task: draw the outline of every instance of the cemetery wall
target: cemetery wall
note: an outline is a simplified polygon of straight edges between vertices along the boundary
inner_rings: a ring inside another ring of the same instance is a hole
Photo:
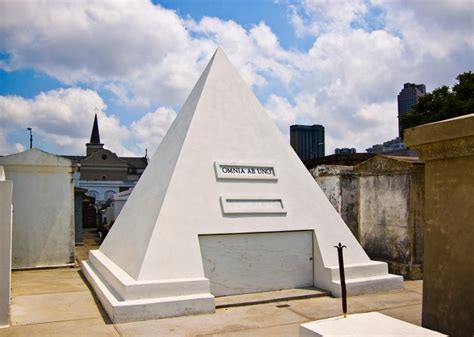
[[[358,204],[359,200],[358,195],[358,179],[351,166],[333,165],[320,165],[311,170],[311,173],[331,203],[343,219],[350,229],[354,236],[358,237]]]
[[[364,248],[370,258],[388,262],[390,272],[401,275],[410,279],[422,279],[423,243],[423,208],[424,188],[423,163],[417,159],[393,157],[378,156],[356,166],[321,165],[311,170],[313,176],[331,203],[341,216]]]

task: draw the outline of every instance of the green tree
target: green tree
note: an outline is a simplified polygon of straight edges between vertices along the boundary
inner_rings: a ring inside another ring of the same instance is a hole
[[[433,90],[433,92],[419,98],[418,103],[408,112],[401,116],[401,124],[404,129],[424,124],[451,118],[467,114],[474,113],[474,74],[470,71],[457,76],[457,82],[451,89],[447,86],[443,86]]]

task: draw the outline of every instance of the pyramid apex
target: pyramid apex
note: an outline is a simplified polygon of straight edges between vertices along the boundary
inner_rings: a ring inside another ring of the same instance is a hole
[[[219,54],[219,57],[226,57],[227,59],[227,56],[223,49],[221,47],[217,47],[213,55],[212,59],[215,59]]]

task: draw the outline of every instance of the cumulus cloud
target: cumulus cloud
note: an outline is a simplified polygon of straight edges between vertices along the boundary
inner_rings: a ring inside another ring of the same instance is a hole
[[[279,47],[277,38],[264,22],[248,31],[235,22],[206,17],[197,23],[190,19],[184,20],[173,11],[144,0],[111,2],[97,1],[81,1],[49,3],[41,1],[29,2],[0,2],[2,17],[0,21],[0,49],[9,53],[9,58],[0,62],[0,67],[9,71],[31,66],[67,84],[89,83],[102,86],[116,96],[120,103],[130,106],[144,106],[148,104],[176,105],[181,103],[203,69],[211,54],[217,46],[222,46],[233,59],[250,85],[266,85],[263,64],[268,71],[282,73],[288,80],[290,73],[280,61],[275,60],[267,65],[260,56],[263,52],[270,56]]]
[[[147,149],[149,154],[153,155],[157,147],[166,133],[169,127],[177,115],[173,110],[161,107],[154,111],[146,114],[138,120],[132,123],[130,129],[134,137],[138,139],[138,143],[137,146],[142,150]]]
[[[124,153],[129,152],[122,145],[123,140],[128,137],[129,130],[121,125],[119,119],[115,116],[104,113],[106,106],[101,97],[94,90],[75,88],[53,90],[40,94],[31,99],[27,99],[17,96],[0,96],[0,124],[4,125],[9,128],[32,126],[35,134],[41,137],[44,141],[58,146],[68,153],[84,153],[84,146],[90,135],[94,113],[97,113],[101,121],[101,138],[117,151]]]
[[[187,39],[187,34],[181,23],[181,19],[172,11],[166,10],[147,1],[119,1],[115,2],[78,0],[71,2],[53,2],[44,1],[24,2],[1,2],[2,18],[0,25],[0,34],[1,48],[8,51],[12,57],[6,65],[12,70],[31,65],[67,83],[74,83],[78,81],[92,81],[105,78],[114,79],[128,78],[146,67],[164,59],[168,53],[183,49]]]
[[[7,142],[5,130],[27,126],[33,128],[34,134],[40,137],[47,143],[53,144],[61,149],[63,154],[81,154],[85,152],[85,145],[89,140],[94,114],[98,114],[101,141],[109,149],[122,155],[143,155],[146,147],[152,152],[160,142],[176,114],[172,109],[161,108],[147,114],[133,122],[130,126],[123,125],[117,117],[107,113],[105,104],[100,96],[94,90],[75,88],[53,90],[39,95],[29,100],[18,96],[0,96],[0,124],[6,127],[0,129],[0,155],[19,151],[25,148],[20,144],[11,144]]]
[[[129,125],[123,125],[119,117],[109,113],[102,98],[93,90],[76,88],[51,91],[30,99],[12,96],[0,97],[0,121],[4,130],[29,123],[47,140],[69,151],[83,151],[83,145],[89,134],[93,112],[97,110],[100,116],[101,132],[108,147],[121,154],[138,153],[156,148],[174,116],[174,110],[182,104],[216,47],[221,46],[252,89],[267,89],[259,98],[284,133],[288,133],[289,125],[295,123],[322,124],[326,126],[327,154],[335,147],[356,147],[360,150],[397,136],[396,97],[404,82],[426,83],[429,89],[453,81],[457,74],[472,69],[474,56],[472,3],[460,1],[437,2],[427,7],[424,1],[392,2],[353,0],[342,2],[323,0],[309,0],[289,5],[289,18],[297,35],[314,39],[309,50],[284,49],[278,37],[264,21],[247,28],[234,21],[205,17],[198,21],[181,17],[175,12],[147,1],[117,1],[111,2],[79,0],[71,2],[0,2],[0,49],[9,55],[0,62],[0,68],[7,70],[30,68],[43,72],[69,85],[86,86],[112,93],[118,104],[151,112],[137,115]],[[7,144],[4,135],[0,144]]]
[[[7,141],[7,133],[5,129],[1,128],[0,129],[0,154],[7,154],[24,151],[25,149],[23,145],[19,143],[16,143],[12,144]]]
[[[361,21],[368,10],[366,3],[362,0],[337,1],[325,0],[304,0],[301,5],[290,5],[291,21],[297,34],[301,36],[307,34],[317,36],[323,33],[330,32],[340,32],[348,30],[352,22]]]
[[[397,135],[396,96],[405,82],[425,83],[429,89],[444,84],[450,84],[459,73],[473,69],[474,50],[472,37],[473,5],[467,2],[439,3],[428,6],[422,1],[398,2],[372,2],[354,0],[342,3],[314,0],[291,6],[290,19],[299,35],[314,36],[314,44],[297,63],[299,85],[291,107],[296,115],[299,123],[318,123],[326,125],[327,142],[330,152],[334,147],[349,146],[363,150],[373,144],[393,138]],[[310,110],[306,110],[309,95],[316,103]],[[287,103],[283,102],[283,110]]]

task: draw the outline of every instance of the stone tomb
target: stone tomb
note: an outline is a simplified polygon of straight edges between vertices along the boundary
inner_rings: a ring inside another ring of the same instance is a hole
[[[12,204],[12,196],[13,186],[12,182],[5,179],[4,169],[0,165],[0,328],[8,327],[10,322],[11,279],[11,261],[12,255],[11,251],[12,241],[12,217],[13,213]]]
[[[75,264],[74,237],[74,192],[73,177],[76,167],[68,159],[34,148],[23,152],[0,157],[0,165],[4,167],[6,179],[13,182],[13,204],[14,210],[12,228],[12,269],[21,269],[70,266]]]
[[[316,285],[339,297],[340,291],[337,252],[333,246],[339,242],[346,244],[345,256],[348,293],[353,294],[403,288],[402,277],[388,274],[386,263],[371,261],[313,179],[281,133],[229,61],[222,50],[218,49],[207,66],[160,145],[99,250],[90,251],[88,261],[83,262],[82,269],[112,320],[118,322],[214,312],[215,308],[214,296],[218,296]]]

